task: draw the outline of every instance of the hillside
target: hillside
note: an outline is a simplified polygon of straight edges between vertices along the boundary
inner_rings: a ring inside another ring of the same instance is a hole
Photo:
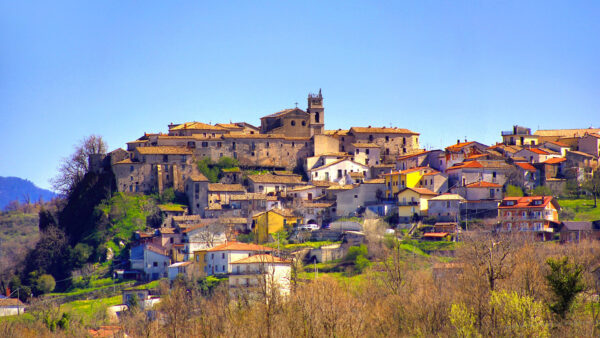
[[[28,197],[31,202],[35,202],[41,199],[48,201],[57,195],[51,191],[40,188],[36,186],[30,181],[16,177],[0,177],[0,210],[3,210],[8,204],[10,202],[14,200],[18,200],[22,202]]]

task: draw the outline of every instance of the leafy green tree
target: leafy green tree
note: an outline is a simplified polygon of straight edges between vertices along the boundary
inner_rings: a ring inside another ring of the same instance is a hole
[[[71,250],[71,258],[72,264],[74,268],[81,268],[89,259],[93,252],[93,248],[84,243],[79,243]]]
[[[551,270],[546,276],[547,281],[550,288],[554,294],[555,301],[550,305],[550,309],[559,316],[564,319],[569,311],[577,295],[584,290],[583,275],[583,267],[575,263],[570,263],[568,257],[563,257],[559,259],[550,258],[546,261]]]
[[[45,294],[51,292],[55,289],[56,284],[55,280],[53,276],[48,274],[44,274],[40,276],[39,276],[36,281],[35,286],[39,294]]]
[[[552,191],[549,187],[545,186],[538,186],[532,190],[532,195],[535,196],[553,196]]]
[[[370,266],[371,262],[365,256],[361,255],[360,255],[356,257],[355,264],[355,271],[358,273],[362,273],[366,268]]]
[[[450,309],[449,318],[452,325],[454,327],[456,336],[463,338],[482,337],[481,336],[476,327],[476,319],[474,314],[463,302],[458,304],[452,304]]]
[[[542,303],[534,301],[532,297],[521,297],[516,292],[500,291],[499,292],[493,291],[490,297],[490,305],[497,325],[495,331],[499,336],[514,337],[549,337],[549,326],[546,319],[547,315],[546,309]]]
[[[512,185],[510,185],[510,184],[506,186],[505,192],[505,196],[508,197],[522,197],[523,195],[523,191],[520,187]]]
[[[347,261],[356,261],[356,258],[361,255],[366,257],[368,254],[368,250],[366,245],[362,244],[359,246],[353,246],[348,249],[348,252],[345,259]]]

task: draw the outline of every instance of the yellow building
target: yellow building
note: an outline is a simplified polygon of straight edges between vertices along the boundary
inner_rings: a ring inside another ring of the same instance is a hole
[[[400,222],[408,222],[420,219],[422,217],[426,217],[428,212],[428,200],[434,197],[438,196],[438,194],[428,189],[422,188],[405,188],[397,194],[399,209],[398,208]]]
[[[417,167],[406,170],[383,174],[385,181],[385,194],[387,198],[392,198],[400,191],[406,188],[413,188],[418,186],[421,179],[424,174],[435,171],[433,168],[427,167]]]
[[[289,210],[271,209],[271,210],[255,214],[252,218],[253,220],[253,229],[255,237],[255,241],[258,243],[265,243],[269,241],[269,235],[277,232],[287,227],[290,227],[301,222],[301,218],[294,215]]]

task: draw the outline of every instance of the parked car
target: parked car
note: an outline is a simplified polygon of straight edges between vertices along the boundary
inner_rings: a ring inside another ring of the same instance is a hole
[[[302,224],[298,226],[298,230],[302,230],[309,231],[318,230],[319,228],[320,227],[316,224]]]

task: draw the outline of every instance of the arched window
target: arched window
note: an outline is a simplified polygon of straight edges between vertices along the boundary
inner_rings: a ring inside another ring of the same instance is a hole
[[[291,122],[291,126],[295,126],[295,122],[293,119]]]

